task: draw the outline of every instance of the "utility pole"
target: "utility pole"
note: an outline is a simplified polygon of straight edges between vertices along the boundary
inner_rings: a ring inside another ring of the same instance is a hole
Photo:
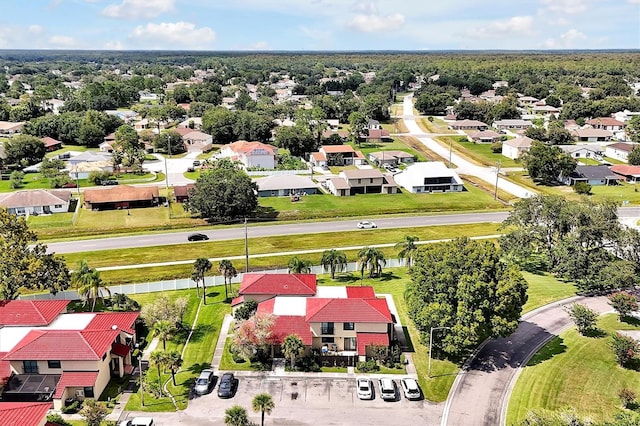
[[[452,139],[450,139],[449,156],[449,166],[447,167],[451,168],[452,164]]]
[[[497,200],[498,185],[499,177],[501,162],[499,159],[497,163],[496,174],[496,179],[494,195],[494,200]]]
[[[432,352],[433,332],[434,330],[445,329],[451,329],[451,327],[432,327],[430,330],[429,354],[428,357],[428,377],[432,377],[431,374],[431,364]]]
[[[249,271],[249,262],[248,241],[248,236],[247,223],[247,219],[245,216],[244,220],[245,238],[245,272],[248,273]]]

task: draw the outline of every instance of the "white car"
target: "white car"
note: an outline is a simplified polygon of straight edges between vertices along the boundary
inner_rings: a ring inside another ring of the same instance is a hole
[[[359,377],[356,381],[357,394],[359,398],[364,400],[373,399],[373,387],[371,379],[367,377]]]
[[[400,380],[401,386],[404,394],[407,399],[412,400],[416,400],[421,398],[421,392],[418,384],[416,380],[412,378],[404,378]]]
[[[370,229],[377,228],[377,226],[374,222],[368,221],[360,221],[359,223],[358,221],[357,227],[360,229]]]
[[[153,426],[154,422],[152,418],[150,417],[135,417],[131,419],[127,419],[120,423],[120,426]]]
[[[394,380],[387,378],[381,378],[379,381],[380,392],[380,396],[383,400],[388,401],[396,401],[397,395],[397,386]]]

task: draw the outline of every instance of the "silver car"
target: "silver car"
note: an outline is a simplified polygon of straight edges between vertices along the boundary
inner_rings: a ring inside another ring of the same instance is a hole
[[[212,387],[214,383],[214,374],[213,370],[209,369],[204,369],[200,374],[196,382],[194,389],[195,393],[199,395],[203,395],[211,391]]]

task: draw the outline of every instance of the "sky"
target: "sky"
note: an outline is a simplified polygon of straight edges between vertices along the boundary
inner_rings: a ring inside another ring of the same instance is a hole
[[[173,50],[234,51],[240,50],[315,51],[408,50],[493,50],[610,49],[640,49],[640,0],[401,0],[362,1],[358,0],[0,0],[0,49]]]

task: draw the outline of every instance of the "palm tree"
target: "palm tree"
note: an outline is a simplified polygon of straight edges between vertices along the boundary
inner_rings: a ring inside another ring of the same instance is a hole
[[[206,305],[206,296],[205,273],[212,268],[211,262],[207,258],[199,257],[194,263],[192,271],[192,278],[196,283],[199,292],[198,282],[202,282],[203,292],[203,304]]]
[[[78,269],[72,273],[71,280],[78,288],[78,293],[85,301],[85,305],[90,299],[92,302],[91,312],[95,311],[95,305],[98,298],[104,298],[101,294],[106,293],[110,298],[111,294],[110,291],[104,284],[98,271],[93,268],[91,268],[85,260],[81,260]]]
[[[417,250],[416,241],[419,241],[419,237],[415,236],[405,236],[404,240],[396,244],[394,248],[399,251],[398,255],[401,259],[406,261],[408,266],[412,266],[414,257],[415,257]]]
[[[170,368],[172,376],[173,386],[177,386],[176,382],[175,375],[182,365],[183,361],[180,352],[173,350],[166,354],[166,358],[167,366]]]
[[[361,273],[361,278],[364,274],[364,271],[368,269],[369,274],[369,278],[382,274],[382,267],[387,264],[383,253],[378,249],[374,247],[365,247],[360,250],[358,254]]]
[[[228,300],[227,281],[229,284],[229,289],[231,286],[231,279],[237,276],[237,271],[231,261],[226,259],[220,261],[218,268],[218,271],[222,274],[224,278],[225,292],[225,300]]]
[[[175,325],[168,320],[160,320],[155,323],[154,328],[156,336],[162,340],[163,344],[163,350],[166,350],[166,340],[172,337],[175,330]]]
[[[325,270],[329,269],[331,274],[331,280],[335,279],[335,272],[337,271],[341,272],[345,270],[347,266],[347,257],[345,253],[338,250],[332,249],[330,250],[325,250],[322,255],[320,262]]]
[[[291,369],[294,369],[296,357],[300,356],[304,353],[305,349],[304,343],[296,334],[291,334],[286,336],[281,346],[282,351],[285,356],[290,359],[291,363]]]
[[[265,413],[270,415],[272,410],[275,406],[273,399],[269,393],[260,393],[253,398],[252,403],[252,409],[256,412],[261,411],[261,425],[264,426]]]
[[[161,382],[161,367],[165,366],[167,360],[166,353],[160,350],[156,350],[149,355],[149,362],[157,367],[158,377],[158,381]],[[162,389],[159,390],[162,391]]]
[[[245,426],[249,425],[248,413],[246,409],[238,405],[235,405],[225,411],[224,423],[228,426]]]
[[[298,258],[299,257],[295,256],[289,260],[288,267],[289,273],[296,274],[310,273],[312,264],[310,261]]]

